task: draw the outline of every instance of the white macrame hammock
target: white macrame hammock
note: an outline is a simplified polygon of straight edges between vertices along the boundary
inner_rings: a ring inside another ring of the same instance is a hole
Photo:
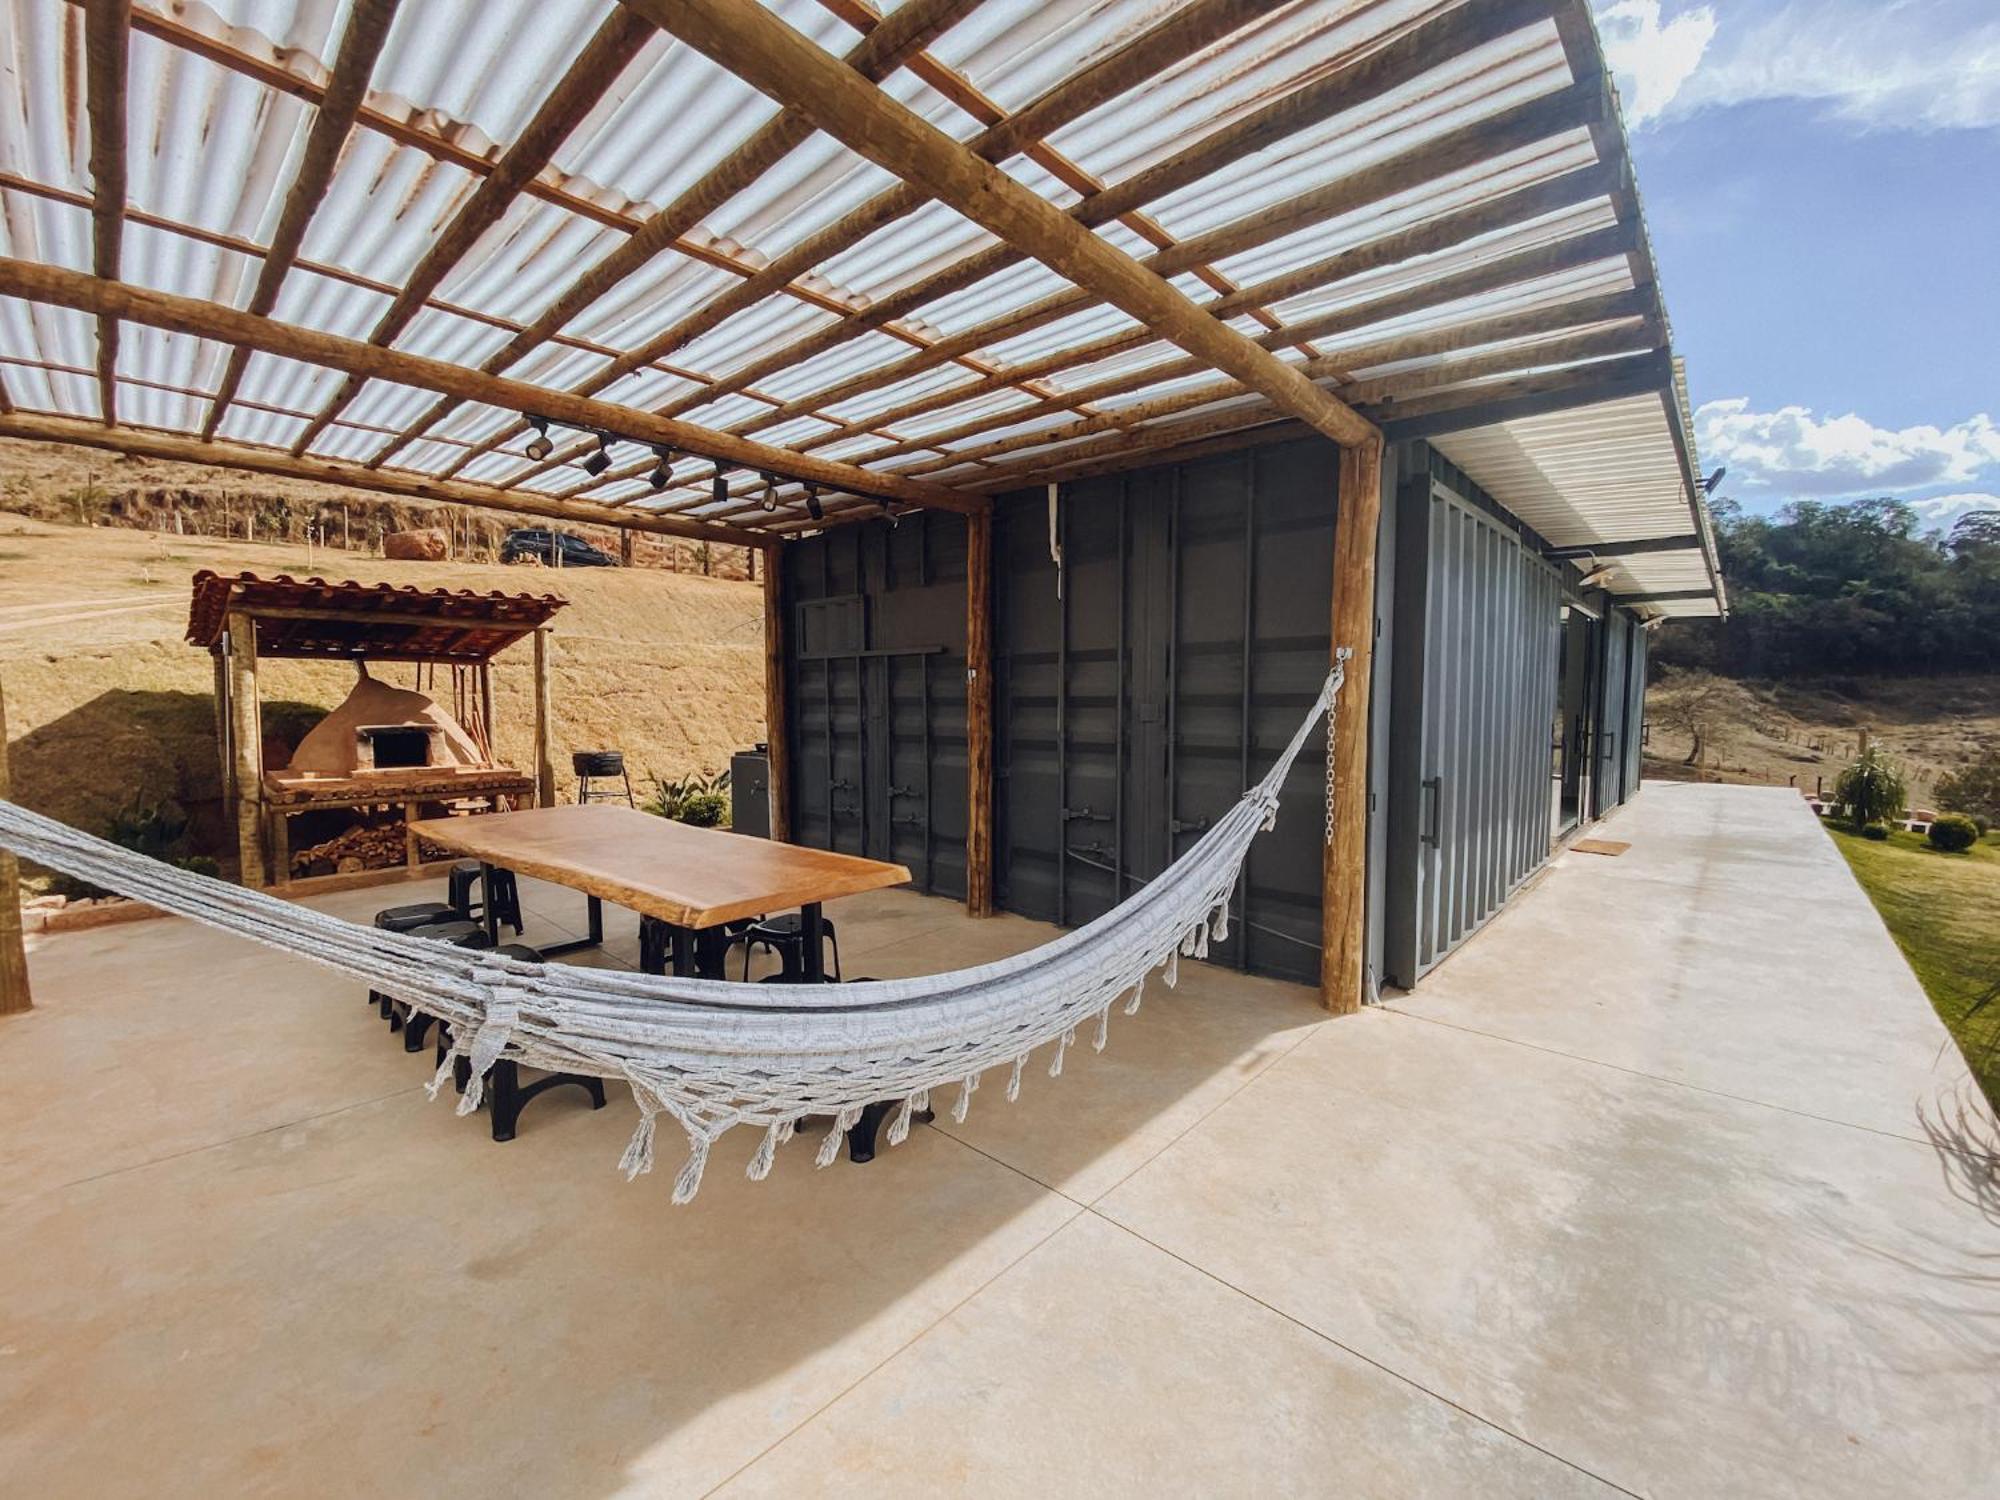
[[[1309,713],[1269,772],[1158,878],[1092,922],[1040,947],[989,965],[915,978],[808,988],[648,975],[518,960],[377,930],[148,858],[0,800],[0,843],[25,858],[171,912],[332,968],[450,1023],[453,1049],[429,1086],[432,1098],[450,1081],[455,1056],[467,1057],[472,1078],[457,1107],[462,1116],[479,1107],[486,1073],[502,1056],[534,1068],[628,1081],[642,1116],[620,1163],[630,1178],[652,1170],[657,1117],[664,1112],[686,1132],[690,1152],[672,1190],[675,1204],[693,1199],[713,1143],[736,1125],[761,1127],[764,1133],[747,1171],[753,1181],[767,1176],[776,1150],[804,1117],[832,1117],[816,1161],[826,1167],[870,1103],[896,1101],[886,1140],[899,1145],[934,1090],[957,1086],[953,1118],[961,1122],[985,1071],[1007,1065],[1006,1098],[1016,1099],[1030,1052],[1053,1041],[1049,1076],[1059,1076],[1078,1027],[1094,1019],[1093,1047],[1105,1047],[1111,1009],[1122,996],[1128,1016],[1139,1008],[1146,975],[1163,966],[1172,987],[1182,954],[1199,958],[1227,935],[1230,896],[1254,836],[1274,825],[1281,787],[1322,712],[1328,714],[1328,792],[1332,789],[1333,712],[1349,652],[1344,647]]]

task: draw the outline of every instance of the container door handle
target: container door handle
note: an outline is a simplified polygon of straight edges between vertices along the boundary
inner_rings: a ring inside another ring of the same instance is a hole
[[[1426,831],[1420,835],[1420,841],[1436,848],[1441,848],[1442,776],[1423,779],[1419,789],[1429,790],[1431,797],[1430,816]]]

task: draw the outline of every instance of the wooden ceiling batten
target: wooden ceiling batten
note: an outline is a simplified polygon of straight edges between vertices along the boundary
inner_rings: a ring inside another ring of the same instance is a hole
[[[277,447],[267,448],[231,439],[203,440],[191,434],[168,433],[126,424],[113,428],[75,418],[13,412],[0,413],[0,437],[87,446],[161,461],[217,466],[419,500],[529,515],[562,522],[611,525],[728,545],[760,545],[763,539],[756,533],[724,525],[669,516],[626,515],[584,502],[554,502],[547,497],[498,491],[489,486],[387,469],[373,470],[344,460],[294,456]]]
[[[268,315],[275,308],[285,278],[296,262],[310,221],[326,194],[397,9],[399,0],[357,0],[346,25],[326,90],[320,102],[247,307],[255,315]],[[248,350],[233,347],[200,433],[204,439],[212,439],[237,391],[249,360]]]
[[[919,504],[977,513],[985,502],[950,489],[804,455],[639,410],[469,369],[448,362],[251,315],[224,305],[102,280],[55,266],[0,257],[0,293],[231,343],[364,378],[379,378],[511,409],[541,411],[563,424],[610,432],[632,441],[658,444],[801,480]]]
[[[653,34],[621,8],[612,10],[514,141],[508,146],[428,250],[369,336],[369,342],[384,347],[392,345],[459,261],[500,218],[550,162],[554,153],[590,112]],[[365,380],[351,374],[293,445],[294,454],[305,454],[328,424],[358,395]]]
[[[481,365],[491,374],[504,372],[661,253],[679,246],[690,231],[778,164],[813,134],[813,127],[798,116],[780,111],[672,202],[642,223],[635,232],[580,275],[531,323]],[[911,0],[897,11],[891,23],[871,29],[845,58],[848,67],[877,82],[978,6],[983,0]],[[455,403],[440,401],[425,411],[397,442],[384,447],[368,461],[378,464],[447,416]],[[624,375],[651,363],[653,354],[626,363],[622,354],[609,366],[620,374],[579,387],[579,394],[593,395]],[[512,424],[481,451],[489,451],[526,430],[525,424]]]
[[[1290,0],[1195,0],[1100,61],[1059,82],[1013,116],[993,119],[969,147],[995,162],[1033,145],[1039,139]],[[578,388],[592,395],[649,360],[666,357],[768,297],[795,288],[817,268],[930,201],[926,192],[902,182],[784,251],[739,284],[723,290]],[[731,377],[744,382],[730,392],[719,381],[683,402],[662,407],[670,415],[724,394],[749,393],[751,382],[785,367],[765,360],[770,367]],[[1004,386],[1005,375],[973,359],[972,349],[955,349],[931,363],[955,360]],[[884,316],[869,325],[917,345],[920,357],[932,346],[928,338],[909,338],[895,316]],[[931,82],[949,74],[919,52],[911,61],[911,71]],[[814,415],[816,403],[787,402],[787,415]],[[961,103],[976,119],[999,110],[987,100],[984,112]],[[517,428],[495,436],[494,447],[519,433]],[[912,7],[906,5],[891,14],[892,22]],[[847,14],[836,0],[829,8]],[[880,37],[888,22],[869,35]],[[1038,398],[1049,391],[1029,389]]]
[[[85,42],[87,109],[90,128],[89,164],[93,191],[92,265],[95,276],[111,281],[120,278],[126,189],[127,77],[131,0],[88,0],[85,10]],[[97,374],[101,420],[107,427],[117,423],[116,373],[119,351],[119,330],[116,319],[101,315],[97,322]]]
[[[1598,106],[1597,92],[1564,90],[1522,104],[1260,211],[1141,262],[1162,277],[1186,270],[1189,256],[1232,254],[1277,240],[1309,224],[1374,205],[1488,158],[1489,153],[1529,146],[1578,128]],[[1411,230],[1404,241],[1390,235],[1372,255],[1357,251],[1353,261],[1326,267],[1332,281],[1421,254],[1437,248],[1508,223],[1508,210],[1487,204],[1487,215],[1468,215],[1442,231]],[[823,408],[907,379],[941,362],[927,352],[814,392],[739,426],[747,433],[792,416],[803,401]],[[981,348],[1091,306],[1095,300],[1082,292],[1062,293],[940,342],[939,348]],[[865,421],[889,423],[999,390],[1000,381],[987,378],[933,393]],[[1100,357],[1103,341],[1082,347],[1087,357],[1067,358],[1064,351],[1007,367],[1010,374],[1044,377]],[[1129,348],[1148,341],[1142,328],[1127,335]],[[854,435],[850,426],[806,446]]]

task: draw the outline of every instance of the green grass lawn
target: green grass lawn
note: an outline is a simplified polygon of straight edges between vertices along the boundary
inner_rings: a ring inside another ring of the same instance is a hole
[[[1923,837],[1896,830],[1885,843],[1866,840],[1831,822],[1825,825],[1867,891],[1996,1109],[2000,1111],[2000,998],[1969,1015],[1978,1000],[2000,986],[2000,835],[1991,835],[1964,853],[1946,854],[1932,849]]]

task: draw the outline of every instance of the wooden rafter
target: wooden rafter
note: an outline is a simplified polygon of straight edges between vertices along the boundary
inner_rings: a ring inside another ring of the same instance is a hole
[[[61,268],[0,257],[0,294],[121,318],[220,342],[244,344],[265,353],[334,369],[359,378],[379,378],[511,409],[544,412],[558,421],[809,482],[914,504],[979,513],[986,502],[951,489],[800,454],[636,409],[464,368],[455,364],[255,316],[228,306],[105,281]]]
[[[1470,0],[1207,135],[1190,146],[1078,203],[1067,215],[1077,224],[1093,229],[1223,169],[1299,131],[1379,97],[1455,55],[1545,18],[1552,0]],[[757,380],[803,362],[1029,258],[1029,252],[1003,233],[995,244],[874,302],[870,307],[738,368],[727,381],[696,398],[694,393],[661,409],[673,414],[732,391],[733,383]],[[635,8],[687,15],[685,7],[641,5]],[[1009,369],[1003,383],[1012,383],[1030,372]],[[1101,288],[1085,286],[1086,291],[1101,297]]]
[[[1187,269],[1190,256],[1232,254],[1280,239],[1307,225],[1364,208],[1460,170],[1494,152],[1528,146],[1575,129],[1599,107],[1598,92],[1565,89],[1499,113],[1328,184],[1321,185],[1144,261],[1147,268],[1164,277]],[[1568,177],[1561,189],[1500,200],[1391,237],[1293,274],[1321,286],[1439,249],[1549,210],[1538,205],[1571,191],[1606,185],[1596,174]],[[746,433],[801,414],[804,402],[820,408],[902,382],[942,362],[928,351],[800,398],[737,425]],[[1024,333],[1091,305],[1088,292],[1065,292],[938,342],[939,350],[978,349]],[[938,391],[813,439],[802,446],[822,446],[864,430],[990,394],[1002,384],[990,377]],[[1051,375],[1149,341],[1144,328],[1009,368],[1009,374]],[[1288,277],[1208,303],[1211,311],[1230,311],[1249,299],[1272,300],[1297,294]]]
[[[623,9],[610,12],[514,142],[510,144],[429,249],[369,336],[369,342],[386,348],[399,336],[458,262],[500,218],[550,161],[554,153],[594,107],[652,35],[652,31]],[[292,446],[301,455],[358,394],[365,380],[351,374]]]
[[[87,78],[87,108],[90,127],[89,162],[93,188],[93,272],[100,278],[116,280],[121,272],[126,186],[126,106],[131,0],[88,0],[85,10],[85,47]],[[115,318],[100,316],[97,321],[97,373],[102,423],[108,426],[117,422],[116,377],[120,332]]]
[[[285,278],[296,262],[307,229],[328,188],[398,6],[399,0],[357,0],[345,27],[335,62],[262,264],[248,306],[252,314],[268,315],[275,307]],[[240,345],[232,350],[202,429],[203,439],[213,438],[237,391],[250,355]]]
[[[968,145],[989,161],[1000,161],[1058,129],[1276,7],[1280,0],[1196,0],[1102,59],[1052,87],[1013,116],[983,121],[988,127]],[[668,356],[764,298],[794,289],[814,270],[929,201],[926,192],[904,182],[811,235],[738,284],[727,288],[578,387],[583,394],[595,394],[650,360]],[[1004,386],[1008,378],[975,361],[971,348],[957,348],[928,363],[958,361]],[[935,81],[950,73],[918,53],[912,69]],[[674,411],[730,392],[714,381]],[[487,442],[489,451],[519,434],[516,429],[505,429]],[[815,405],[788,402],[787,414],[812,414]],[[734,390],[747,393],[758,374],[744,378]],[[932,343],[924,337],[914,357],[925,358]],[[874,325],[895,333],[898,325],[892,317]],[[893,13],[887,28],[908,6]]]
[[[305,456],[228,439],[206,439],[125,426],[111,428],[73,418],[15,412],[0,415],[0,437],[87,446],[154,459],[224,467],[381,493],[404,498],[536,516],[559,521],[616,526],[729,545],[758,546],[767,540],[754,531],[668,516],[630,515],[586,502],[559,502],[549,497],[498,491],[491,486],[439,479],[388,469],[371,469],[346,461]]]
[[[780,111],[681,195],[642,224],[634,234],[585,271],[531,323],[481,365],[491,374],[504,372],[661,253],[676,246],[688,232],[779,163],[814,132],[800,116]],[[977,6],[983,0],[914,0],[899,8],[890,21],[869,31],[845,59],[848,66],[873,81],[885,77]],[[397,440],[370,457],[377,464],[448,416],[454,404],[447,400],[432,404]],[[619,374],[579,386],[579,393],[589,396],[665,353],[633,359],[623,354],[611,365]],[[525,429],[509,426],[482,451],[489,451]]]
[[[632,0],[642,12],[782,104],[801,111],[845,144],[1034,255],[1055,271],[1095,290],[1107,300],[1294,413],[1337,442],[1355,444],[1375,435],[1373,425],[1243,335],[1205,314],[1169,283],[1152,274],[1080,223],[863,80],[751,0]]]

